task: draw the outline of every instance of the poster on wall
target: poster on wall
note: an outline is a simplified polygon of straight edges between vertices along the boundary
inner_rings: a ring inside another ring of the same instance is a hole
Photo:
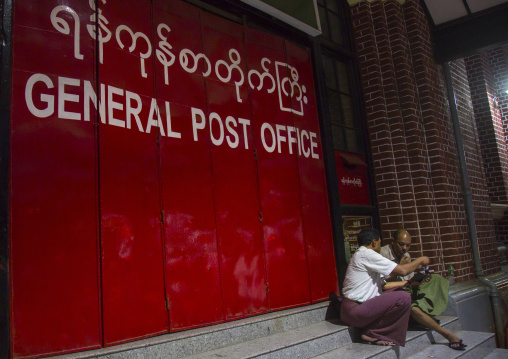
[[[343,216],[343,229],[345,246],[346,258],[348,262],[352,255],[355,253],[359,246],[358,245],[357,237],[359,233],[363,228],[372,226],[372,217],[368,216]]]
[[[338,180],[340,199],[341,204],[354,205],[361,205],[366,206],[370,205],[369,191],[367,177],[367,165],[364,156],[359,154],[337,151],[335,151],[335,158]]]

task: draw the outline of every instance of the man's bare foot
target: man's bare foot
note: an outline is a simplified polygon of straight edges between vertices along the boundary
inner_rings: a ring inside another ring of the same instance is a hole
[[[362,334],[361,337],[363,341],[368,343],[370,344],[384,346],[393,346],[396,345],[392,342],[378,339],[370,337],[364,334]]]
[[[445,337],[450,343],[459,342],[460,340],[460,338],[452,332],[448,332],[450,333],[447,335],[445,335]]]
[[[447,335],[446,338],[449,342],[448,345],[451,349],[458,350],[466,350],[464,349],[468,346],[467,345],[463,343],[462,339],[461,339],[456,335],[454,333],[450,332],[450,335]]]

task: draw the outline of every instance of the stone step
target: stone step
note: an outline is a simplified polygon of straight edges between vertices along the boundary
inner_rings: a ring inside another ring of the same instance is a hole
[[[345,358],[349,359],[384,358],[398,359],[407,357],[424,349],[435,341],[445,339],[437,333],[431,331],[409,330],[406,337],[406,347],[388,347],[356,343],[350,343],[334,350],[323,354],[316,357],[316,359],[322,359]],[[454,332],[460,331],[460,325],[457,317],[439,316],[442,327]]]
[[[330,315],[329,302],[323,302],[303,307],[290,309],[266,314],[212,326],[163,335],[106,348],[58,356],[52,358],[65,359],[103,358],[112,359],[147,358],[154,358],[177,359],[253,340],[274,334],[281,333],[321,322]],[[347,331],[347,327],[341,326],[338,330]]]
[[[257,358],[317,358],[321,359],[340,358],[354,359],[375,358],[429,358],[433,351],[441,349],[446,352],[444,358],[449,359],[455,358],[456,353],[462,354],[474,352],[478,355],[488,355],[495,348],[494,335],[490,333],[472,334],[461,330],[458,318],[441,316],[441,325],[454,332],[458,331],[468,345],[468,350],[464,352],[455,351],[444,345],[446,341],[439,334],[429,331],[408,331],[406,347],[395,348],[353,343],[352,339],[356,332],[341,323],[328,320],[333,311],[327,301],[302,308],[296,308],[207,327],[169,334],[112,347],[60,356],[54,358],[68,359],[73,358],[105,358],[110,359],[151,358],[185,358],[189,359],[220,358],[230,359]],[[442,343],[432,345],[433,342]]]
[[[477,359],[482,358],[495,359],[508,358],[508,349],[495,349],[495,338],[493,333],[476,332],[466,331],[458,331],[457,335],[463,339],[468,346],[466,350],[460,351],[450,349],[447,345],[448,342],[443,338],[438,340],[434,345],[428,342],[424,349],[408,356],[401,352],[398,347],[383,347],[354,343],[349,344],[335,350],[316,357],[313,359],[337,359],[341,358],[354,359],[368,359],[372,358],[379,359],[427,359],[431,358],[448,359],[453,359],[457,358],[466,359]]]
[[[334,349],[351,342],[351,338],[347,326],[339,325],[324,321],[291,330],[274,334],[266,337],[241,343],[234,345],[188,357],[185,359],[207,359],[211,358],[232,359],[265,358],[309,358]]]
[[[489,355],[496,349],[495,334],[491,333],[467,331],[460,331],[456,333],[467,345],[467,347],[465,351],[454,350],[448,347],[448,342],[444,338],[439,340],[434,344],[427,347],[423,350],[408,357],[408,359],[419,359],[440,358],[453,359],[457,358],[466,359],[470,359],[485,358]]]
[[[485,355],[484,359],[504,359],[508,358],[508,349],[504,349],[496,348],[486,356]]]
[[[324,321],[275,334],[266,337],[211,351],[188,357],[187,359],[221,358],[230,359],[265,358],[309,358],[344,348],[360,349],[365,346],[374,353],[396,357],[389,353],[381,354],[391,348],[368,345],[352,344],[349,328],[339,324]],[[400,353],[406,356],[424,348],[430,343],[427,331],[409,331],[408,336],[408,342],[405,348],[395,348]],[[458,318],[446,317],[440,317],[441,323],[450,330],[456,330],[460,329]],[[357,357],[364,358],[362,351],[358,357],[358,353],[347,353],[343,358]],[[339,357],[332,354],[328,357]]]
[[[446,341],[444,337],[437,333],[429,330],[430,331],[408,331],[406,338],[406,346],[399,348],[399,358],[405,358],[413,354],[422,350],[432,343],[443,340]],[[460,322],[458,317],[443,316],[439,316],[440,321],[440,325],[448,330],[453,332],[457,332],[461,331],[461,327]]]

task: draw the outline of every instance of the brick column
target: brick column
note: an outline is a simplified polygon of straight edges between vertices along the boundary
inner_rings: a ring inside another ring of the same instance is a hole
[[[462,193],[460,173],[441,69],[433,60],[428,21],[419,0],[376,0],[372,1],[350,1],[350,8],[365,100],[365,109],[374,166],[374,171],[383,238],[390,238],[393,231],[398,228],[408,228],[418,246],[412,250],[413,257],[423,254],[432,258],[435,270],[443,272],[447,263],[454,263],[458,280],[473,279],[473,265]],[[486,263],[499,270],[499,264],[492,259],[492,244],[495,240],[493,233],[492,220],[489,216],[487,191],[484,184],[475,189],[475,203],[481,218],[478,232],[485,241],[482,250],[488,255]],[[468,166],[477,167],[481,160],[480,152],[472,159],[468,157]],[[480,176],[475,172],[474,186],[478,186]],[[468,135],[468,141],[474,144],[474,136]],[[475,152],[474,145],[467,149]]]
[[[391,43],[391,55],[395,70],[395,79],[397,86],[396,102],[401,111],[403,123],[403,140],[406,146],[405,150],[409,165],[408,170],[409,183],[405,183],[398,188],[402,193],[411,194],[412,201],[407,200],[402,202],[402,206],[408,211],[415,214],[415,223],[408,223],[407,218],[403,218],[402,226],[412,233],[418,233],[420,246],[416,249],[432,258],[434,263],[443,263],[443,254],[439,236],[435,198],[432,194],[428,148],[423,140],[425,136],[425,129],[421,120],[419,104],[417,80],[413,69],[410,38],[408,37],[405,11],[399,2],[389,1],[385,3],[386,16],[389,20],[389,28]],[[415,227],[416,232],[410,227]]]
[[[470,184],[471,184],[477,234],[481,256],[482,267],[487,274],[498,271],[500,265],[497,248],[495,230],[489,198],[489,190],[485,170],[483,163],[481,147],[477,128],[474,116],[473,106],[466,68],[465,60],[462,59],[451,62],[450,67],[452,74],[457,107],[461,128],[466,156]]]
[[[508,95],[506,91],[508,87],[508,46],[503,46],[486,52],[466,58],[467,67],[470,85],[474,95],[473,99],[474,111],[480,136],[481,147],[484,155],[484,161],[489,189],[490,201],[496,205],[500,206],[508,204],[508,156],[507,152],[508,120]],[[497,240],[508,245],[508,211],[506,211],[504,217],[495,220]],[[503,258],[503,264],[508,264],[507,258]]]
[[[500,110],[497,105],[499,102],[499,93],[495,78],[504,75],[501,73],[497,74],[492,69],[490,60],[492,52],[484,52],[466,58],[465,61],[468,73],[470,87],[473,94],[472,98],[475,118],[477,123],[485,168],[489,185],[489,193],[491,202],[504,204],[508,203],[508,158],[506,138]],[[508,70],[506,66],[504,70]]]
[[[473,278],[472,259],[464,205],[461,193],[461,180],[452,126],[450,121],[441,70],[434,60],[431,46],[430,27],[427,19],[419,1],[413,0],[405,3],[404,10],[408,37],[410,42],[413,68],[418,90],[418,100],[421,111],[421,120],[425,129],[425,141],[427,146],[431,171],[430,178],[436,205],[438,228],[443,251],[445,265],[453,263],[458,278],[465,280]]]
[[[377,188],[377,195],[384,238],[390,237],[390,231],[395,230],[402,215],[394,155],[394,145],[391,139],[391,131],[383,83],[381,64],[381,55],[378,49],[378,42],[374,24],[374,17],[381,14],[381,4],[370,4],[363,1],[351,8],[353,26],[357,43],[357,48],[365,102],[365,110],[375,171],[375,180]]]
[[[508,90],[508,46],[504,46],[490,51],[492,67],[495,74],[496,84],[498,91],[498,101],[501,118],[505,135],[505,139],[508,144],[508,93],[505,92]],[[499,221],[496,221],[496,231],[498,240],[508,246],[508,209]],[[508,255],[503,258],[500,258],[502,265],[508,265]]]

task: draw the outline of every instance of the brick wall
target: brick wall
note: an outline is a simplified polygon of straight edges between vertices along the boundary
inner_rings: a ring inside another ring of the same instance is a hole
[[[479,245],[481,255],[482,267],[487,274],[498,271],[500,266],[498,255],[496,235],[489,198],[489,190],[480,141],[474,115],[473,104],[466,66],[466,62],[463,58],[450,63],[450,69],[452,74],[454,91],[466,156],[470,186],[471,188],[474,208],[476,229]]]
[[[496,73],[491,65],[491,52],[484,52],[465,58],[472,97],[475,118],[477,122],[479,137],[482,149],[485,168],[489,185],[489,193],[491,202],[496,203],[507,203],[508,175],[508,170],[506,142],[506,137],[500,111],[497,106],[498,100],[498,87],[496,83]]]
[[[469,80],[472,91],[472,97],[480,138],[481,147],[484,153],[484,160],[490,192],[489,193],[492,203],[508,205],[508,155],[507,151],[508,121],[508,94],[504,91],[508,90],[508,46],[504,46],[466,58],[466,62],[469,75]],[[495,221],[497,239],[508,246],[508,212],[504,217]],[[508,259],[503,257],[503,264],[508,264]]]
[[[473,279],[473,266],[467,225],[461,190],[461,184],[452,126],[449,115],[441,69],[433,60],[429,25],[419,1],[409,0],[402,4],[394,0],[368,2],[363,1],[350,7],[351,15],[365,103],[365,111],[373,161],[382,235],[387,240],[397,228],[405,228],[412,234],[414,246],[411,251],[413,256],[424,255],[431,257],[435,270],[442,273],[447,263],[454,263],[458,281]],[[485,210],[489,200],[484,186],[479,190],[475,190],[476,205],[481,216],[489,217]],[[493,226],[486,219],[482,221],[481,233],[489,251],[493,240]],[[482,155],[477,154],[473,159],[468,159],[468,165],[478,167]],[[486,264],[498,270],[500,265],[489,256]],[[475,138],[469,121],[469,138]]]

